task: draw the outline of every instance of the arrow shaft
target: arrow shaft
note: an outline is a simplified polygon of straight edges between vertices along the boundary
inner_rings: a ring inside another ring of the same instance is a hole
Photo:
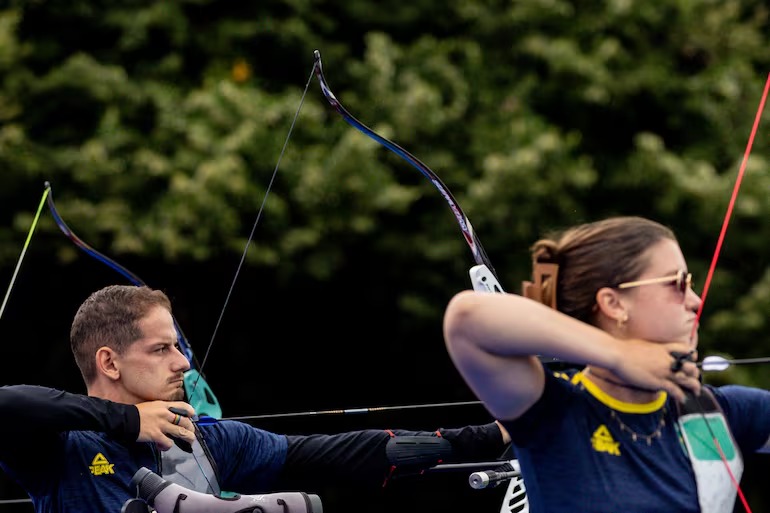
[[[237,420],[241,421],[250,420],[259,420],[281,418],[313,416],[330,415],[346,415],[381,412],[386,411],[445,407],[459,406],[480,405],[482,401],[466,401],[462,402],[432,403],[424,404],[393,406],[368,407],[345,409],[336,409],[272,414],[231,417],[221,420]]]

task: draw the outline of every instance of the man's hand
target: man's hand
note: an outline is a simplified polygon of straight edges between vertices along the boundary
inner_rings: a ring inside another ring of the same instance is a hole
[[[181,439],[191,444],[195,439],[194,426],[189,417],[195,414],[194,408],[185,402],[152,401],[136,404],[140,417],[140,431],[137,442],[154,442],[160,451],[165,451],[171,448],[174,443],[173,438]],[[171,406],[187,412],[187,416],[183,416],[170,411]]]

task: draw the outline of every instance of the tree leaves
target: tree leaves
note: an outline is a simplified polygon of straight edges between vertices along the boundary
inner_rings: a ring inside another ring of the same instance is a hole
[[[114,257],[154,258],[168,263],[238,257],[267,192],[310,71],[313,49],[320,49],[328,81],[344,105],[364,123],[407,149],[439,174],[472,220],[507,290],[529,276],[528,246],[545,231],[614,214],[646,214],[675,228],[695,274],[705,274],[770,64],[764,43],[768,25],[767,9],[760,3],[729,1],[580,4],[568,2],[429,2],[370,6],[324,2],[266,2],[232,5],[200,0],[161,6],[155,2],[73,2],[64,10],[26,1],[0,12],[0,165],[2,173],[0,241],[19,247],[43,180],[52,180],[61,213],[82,237]],[[432,185],[400,159],[345,124],[327,105],[313,80],[283,157],[247,260],[251,267],[279,272],[289,284],[313,279],[332,285],[350,264],[352,255],[381,266],[382,286],[404,280],[389,291],[405,313],[432,323],[451,292],[467,286],[466,268],[472,264],[451,211]],[[754,297],[755,276],[764,276],[770,257],[766,135],[758,136],[704,318],[701,353],[710,348],[770,351],[762,322],[764,303],[756,298],[728,314],[737,296]],[[0,252],[3,270],[11,267],[18,251]],[[51,239],[63,262],[73,253]],[[56,228],[44,220],[40,229],[51,234]],[[365,11],[368,24],[354,23]]]

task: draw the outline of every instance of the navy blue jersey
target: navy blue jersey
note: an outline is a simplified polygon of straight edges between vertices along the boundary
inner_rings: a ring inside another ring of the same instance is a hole
[[[546,370],[545,390],[538,402],[517,420],[502,422],[510,432],[518,456],[532,513],[561,513],[568,511],[603,513],[632,512],[637,513],[669,511],[696,513],[700,511],[694,472],[677,430],[675,403],[662,392],[654,402],[646,404],[625,403],[605,394],[582,373],[575,370],[556,373]],[[761,449],[770,437],[770,392],[738,386],[710,387],[722,407],[741,451],[747,453]]]
[[[15,404],[26,405],[26,412],[35,411],[34,418],[20,412],[15,421],[5,423],[0,451],[0,466],[28,492],[37,512],[119,512],[127,499],[135,496],[136,490],[129,485],[138,468],[145,467],[164,476],[161,454],[152,443],[138,443],[139,417],[136,407],[39,387],[4,387],[1,403],[10,408]],[[268,490],[285,461],[287,450],[287,437],[255,428],[239,422],[223,421],[213,425],[199,427],[225,490],[243,487],[247,483],[250,490]],[[73,430],[73,426],[94,428]]]
[[[135,497],[137,491],[130,486],[131,479],[142,466],[186,488],[204,493],[214,490],[250,494],[302,489],[300,483],[312,486],[340,483],[381,487],[394,470],[385,450],[393,436],[441,436],[451,443],[451,461],[482,461],[496,458],[504,452],[501,432],[495,423],[429,432],[397,430],[364,430],[332,435],[281,435],[262,430],[241,422],[221,420],[211,425],[199,426],[199,441],[192,446],[199,460],[188,460],[194,456],[176,449],[160,453],[153,443],[136,443],[140,429],[139,413],[135,406],[34,386],[17,385],[0,388],[0,459],[0,466],[27,491],[38,513],[119,513],[126,500]],[[202,479],[199,473],[206,468],[213,474]],[[205,458],[210,465],[201,465],[200,458]]]

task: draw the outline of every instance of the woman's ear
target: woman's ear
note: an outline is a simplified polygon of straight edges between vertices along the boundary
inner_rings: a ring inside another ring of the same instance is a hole
[[[595,298],[597,307],[597,315],[601,318],[610,320],[619,326],[628,320],[628,309],[623,300],[623,298],[619,291],[610,287],[603,287],[597,291]]]
[[[120,372],[116,357],[117,355],[114,350],[106,346],[102,346],[96,351],[95,358],[97,373],[101,374],[112,380],[117,380],[120,376]]]

